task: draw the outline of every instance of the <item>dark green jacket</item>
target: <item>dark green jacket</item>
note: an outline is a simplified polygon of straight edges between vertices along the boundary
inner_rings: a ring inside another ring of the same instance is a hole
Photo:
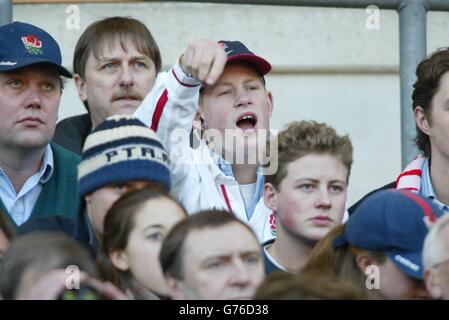
[[[52,174],[50,178],[44,185],[30,216],[29,220],[46,216],[60,215],[68,218],[72,220],[76,220],[77,216],[78,201],[77,190],[77,166],[80,160],[79,156],[63,148],[55,143],[51,143],[51,147],[53,152],[54,166]],[[7,211],[3,203],[0,198],[0,209],[5,212]],[[18,227],[8,213],[7,214],[13,226]]]

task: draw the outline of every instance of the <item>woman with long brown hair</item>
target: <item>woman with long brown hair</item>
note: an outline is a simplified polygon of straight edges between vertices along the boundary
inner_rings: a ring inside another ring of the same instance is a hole
[[[115,284],[131,298],[141,300],[167,298],[168,293],[159,260],[159,252],[165,236],[174,225],[187,217],[187,213],[181,205],[169,195],[161,191],[147,188],[131,191],[120,198],[107,213],[104,222],[104,231],[101,249],[97,263],[102,278]]]

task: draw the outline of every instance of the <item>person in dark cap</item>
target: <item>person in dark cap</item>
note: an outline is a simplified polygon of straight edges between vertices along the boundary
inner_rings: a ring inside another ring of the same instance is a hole
[[[134,114],[147,125],[152,127],[161,138],[173,161],[171,166],[174,185],[172,193],[186,208],[190,214],[203,210],[213,209],[231,212],[254,229],[260,243],[273,238],[269,218],[270,210],[266,208],[262,199],[264,181],[262,165],[266,141],[270,134],[269,123],[273,108],[272,94],[266,87],[265,76],[271,69],[270,62],[251,51],[240,41],[216,41],[205,39],[192,42],[170,71],[160,78]],[[189,138],[193,121],[197,115],[202,124],[200,142],[197,148],[190,147]]]
[[[62,64],[60,46],[47,32],[33,25],[20,22],[15,22],[0,27],[0,207],[10,219],[13,226],[17,227],[29,220],[44,216],[62,215],[71,218],[75,217],[77,208],[76,185],[76,167],[79,161],[78,156],[57,145],[50,142],[54,133],[63,86],[62,76],[72,78],[71,74]]]
[[[369,297],[379,299],[410,299],[429,298],[423,282],[424,274],[423,260],[422,256],[424,241],[428,231],[427,225],[434,221],[444,213],[429,200],[407,190],[390,190],[380,191],[368,197],[349,218],[345,225],[335,228],[319,242],[312,252],[310,259],[301,273],[317,272],[337,278],[350,279],[367,293]]]

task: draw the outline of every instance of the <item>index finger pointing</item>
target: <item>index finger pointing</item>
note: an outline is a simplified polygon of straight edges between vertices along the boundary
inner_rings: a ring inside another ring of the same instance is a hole
[[[227,56],[223,50],[217,50],[217,53],[216,53],[210,69],[209,74],[206,80],[206,84],[208,85],[212,85],[216,83],[216,82],[223,72],[225,66],[227,62]]]

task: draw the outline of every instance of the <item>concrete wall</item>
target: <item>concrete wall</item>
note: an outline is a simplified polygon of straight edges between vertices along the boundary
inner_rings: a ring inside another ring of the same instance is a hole
[[[398,67],[399,63],[399,51],[398,16],[395,11],[381,10],[378,30],[366,28],[367,13],[360,9],[330,9],[291,7],[175,3],[145,3],[115,4],[79,4],[80,16],[80,26],[79,30],[66,28],[67,5],[14,5],[13,19],[35,24],[49,31],[62,46],[64,64],[70,68],[76,41],[86,26],[96,19],[116,15],[132,16],[141,20],[149,27],[157,41],[162,52],[164,66],[169,67],[190,40],[205,37],[216,39],[241,40],[251,49],[267,58],[273,65],[274,69],[267,82],[274,95],[275,109],[271,127],[280,129],[291,120],[312,119],[328,122],[341,133],[348,133],[353,141],[355,152],[348,201],[350,205],[371,189],[392,181],[401,170],[400,157],[400,104]],[[449,45],[449,13],[428,13],[428,52],[440,47]],[[59,118],[85,112],[73,85],[69,82],[64,93]]]

